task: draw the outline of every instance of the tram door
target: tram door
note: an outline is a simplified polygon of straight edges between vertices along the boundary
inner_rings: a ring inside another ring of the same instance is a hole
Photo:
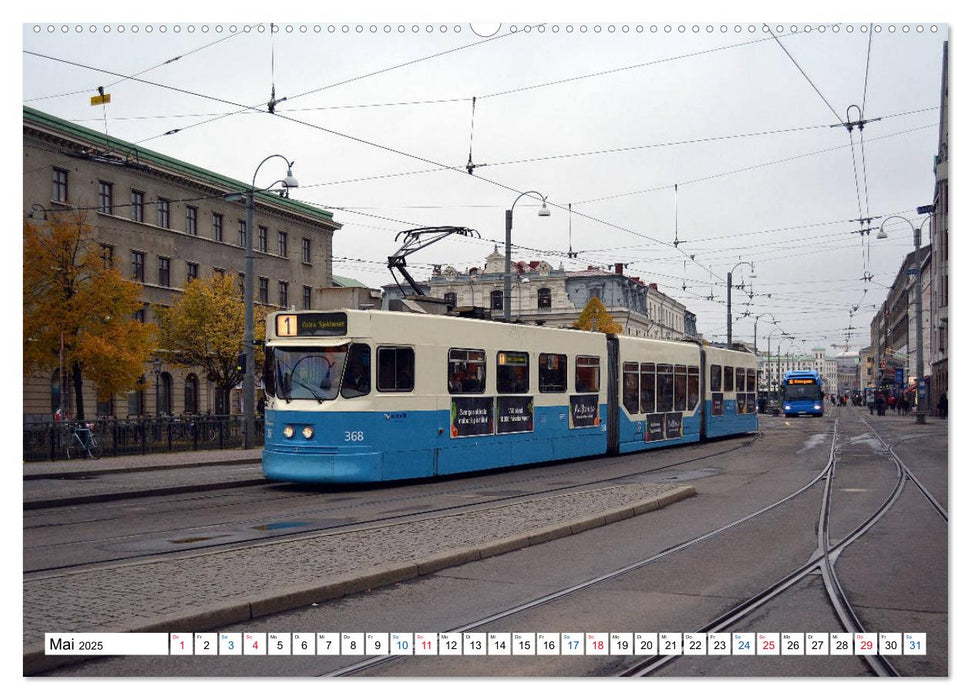
[[[608,335],[607,340],[608,389],[607,404],[607,453],[613,455],[619,454],[619,401],[621,374],[619,370],[619,339],[613,335]]]

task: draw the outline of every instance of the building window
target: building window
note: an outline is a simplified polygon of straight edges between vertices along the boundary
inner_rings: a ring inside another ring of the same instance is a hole
[[[113,416],[114,410],[113,398],[110,397],[106,400],[97,399],[96,404],[96,415],[107,417]]]
[[[198,395],[199,397],[198,377],[194,374],[190,374],[186,377],[184,391],[184,412],[190,414],[195,414],[199,412]]]
[[[170,202],[165,199],[159,198],[157,202],[157,225],[162,228],[169,228],[169,222]]]
[[[223,268],[214,267],[213,270],[214,276],[223,277],[225,274],[226,270]]]
[[[499,290],[496,290],[490,293],[490,308],[493,310],[503,310],[503,292]]]
[[[303,309],[308,310],[312,308],[312,287],[308,286],[303,286]]]
[[[288,282],[284,281],[279,281],[279,305],[285,308],[288,307]]]
[[[60,370],[58,369],[53,371],[50,382],[51,404],[51,413],[54,414],[58,412],[61,408],[61,395],[62,391]]]
[[[267,227],[263,226],[258,226],[258,250],[261,252],[267,252],[267,243],[268,231]]]
[[[453,292],[449,292],[444,295],[444,300],[448,306],[453,307],[457,305],[457,294]]]
[[[279,231],[278,234],[278,252],[281,257],[287,257],[288,254],[287,249],[287,232]]]
[[[157,393],[157,400],[156,413],[160,415],[164,414],[167,415],[172,415],[172,378],[169,373],[164,372],[158,376]]]
[[[219,213],[213,213],[212,218],[212,222],[213,240],[220,242],[223,241],[223,216]]]
[[[186,262],[186,278],[187,284],[198,278],[199,272],[199,267],[198,263],[190,262]]]
[[[247,244],[247,235],[246,220],[238,220],[238,233],[239,245],[244,248]]]
[[[238,273],[239,289],[241,299],[245,300],[245,273]]]
[[[131,190],[131,220],[139,222],[144,222],[144,193],[136,190]]]
[[[259,280],[259,302],[263,304],[268,304],[268,278],[260,277]]]
[[[302,262],[309,264],[311,263],[311,240],[308,238],[302,238]]]
[[[197,226],[198,212],[197,207],[187,206],[186,209],[186,233],[194,236],[198,235]]]
[[[51,197],[53,201],[64,203],[68,202],[68,171],[57,168],[53,168],[52,173],[52,193]]]
[[[113,184],[109,182],[99,181],[98,208],[98,213],[110,214],[113,206]]]
[[[127,410],[129,416],[140,416],[144,411],[144,396],[143,392],[140,388],[128,393],[128,402]],[[144,386],[145,382],[144,375],[139,378],[138,383],[139,387]]]
[[[169,258],[161,257],[158,258],[158,282],[160,286],[166,287],[170,287],[170,268],[171,262]]]
[[[144,261],[145,253],[137,251],[132,251],[131,261],[132,265],[132,278],[140,282],[144,282]]]
[[[551,299],[552,297],[550,288],[539,288],[537,296],[537,309],[551,309]]]
[[[104,269],[112,269],[114,266],[114,261],[113,257],[114,247],[107,244],[101,244],[101,258]]]
[[[138,322],[144,323],[146,319],[146,315],[144,306],[133,313],[133,319]]]

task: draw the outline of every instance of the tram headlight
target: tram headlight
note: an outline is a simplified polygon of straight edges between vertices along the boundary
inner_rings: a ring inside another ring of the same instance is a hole
[[[789,411],[791,410],[791,406],[789,405],[785,405],[784,408],[785,411]]]
[[[283,430],[283,433],[286,438],[292,438],[295,432],[293,425],[286,425]]]
[[[821,409],[821,405],[819,404],[815,404],[814,406],[814,410],[819,410]]]
[[[313,437],[314,433],[313,427],[308,425],[309,426],[304,426],[301,432],[304,438],[309,440]]]

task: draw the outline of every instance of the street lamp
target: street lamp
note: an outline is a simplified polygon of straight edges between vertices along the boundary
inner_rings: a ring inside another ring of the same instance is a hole
[[[293,162],[278,153],[264,158],[255,171],[250,189],[246,193],[246,250],[244,280],[244,347],[245,365],[243,379],[243,444],[245,450],[253,447],[253,422],[255,407],[255,382],[254,305],[253,238],[255,195],[258,191],[266,191],[281,183],[284,188],[284,196],[288,196],[289,188],[299,186],[292,173]],[[255,183],[260,168],[268,161],[275,158],[283,159],[287,164],[287,176],[257,191]]]
[[[526,191],[517,196],[512,205],[505,213],[505,258],[504,291],[503,305],[504,311],[504,320],[509,323],[511,314],[511,305],[510,301],[511,293],[511,239],[513,216],[513,210],[519,199],[528,194],[533,194],[539,196],[542,200],[542,205],[537,215],[544,217],[550,216],[550,212],[546,205],[546,201],[547,197],[536,191]]]
[[[751,262],[743,261],[736,264],[727,275],[727,342],[729,349],[732,344],[732,325],[731,304],[732,276],[735,269],[742,265],[749,265],[752,271],[752,276],[755,277],[754,266]]]
[[[915,228],[908,219],[899,215],[891,215],[882,222],[877,238],[886,239],[887,235],[883,228],[889,220],[896,218],[902,220],[913,230],[914,244],[914,266],[909,272],[915,275],[916,280],[915,286],[916,344],[916,371],[918,383],[917,394],[917,411],[916,422],[923,425],[926,421],[926,390],[924,373],[922,312],[923,308],[922,299],[923,292],[921,274],[920,243],[920,232],[923,224],[931,219],[930,214]],[[933,211],[933,207],[920,207],[917,214],[924,214]]]

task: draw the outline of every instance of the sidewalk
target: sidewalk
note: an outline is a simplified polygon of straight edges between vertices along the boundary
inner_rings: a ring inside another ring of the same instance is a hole
[[[23,463],[23,510],[101,502],[125,498],[171,494],[259,484],[265,482],[261,469],[262,448],[160,453],[102,458],[98,460],[82,459]]]

